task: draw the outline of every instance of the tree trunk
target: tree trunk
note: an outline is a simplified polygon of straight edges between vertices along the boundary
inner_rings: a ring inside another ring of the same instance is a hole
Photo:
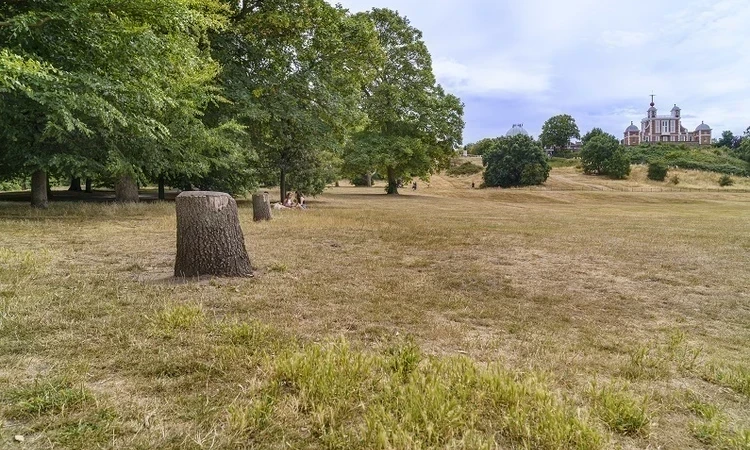
[[[158,181],[158,199],[161,200],[165,200],[165,183],[164,176],[160,174]]]
[[[395,175],[395,171],[392,167],[388,167],[387,169],[388,185],[386,189],[387,194],[392,195],[398,195],[398,183]]]
[[[287,195],[286,188],[286,174],[285,169],[281,168],[280,173],[280,196],[281,196],[280,200],[282,203],[285,201],[286,193]]]
[[[204,275],[225,276],[233,277],[238,276],[247,277],[252,275],[251,261],[246,250],[243,233],[240,226],[236,202],[231,196],[225,193],[200,191],[187,191],[179,194],[176,198],[177,232],[177,250],[174,273],[176,277],[188,277]]]
[[[47,196],[48,200],[52,200],[54,197],[51,188],[50,177],[48,172],[45,172],[46,176],[45,178],[46,180],[46,188]]]
[[[122,175],[117,181],[115,185],[115,198],[117,202],[125,203],[132,202],[139,202],[139,195],[137,183],[132,176],[126,175]]]
[[[366,187],[372,187],[373,185],[373,179],[372,181],[373,174],[369,172],[367,172],[366,175]]]
[[[272,220],[272,215],[269,196],[268,192],[263,192],[261,193],[253,193],[252,197],[253,213],[253,221]]]
[[[92,180],[89,178],[88,177],[85,181],[85,192],[87,193],[91,193],[93,192],[92,187]]]
[[[68,191],[81,192],[82,190],[81,183],[81,179],[77,177],[72,177],[71,180],[70,186],[68,190]]]
[[[44,170],[37,170],[32,174],[31,187],[31,206],[33,207],[45,209],[48,207],[47,174]]]

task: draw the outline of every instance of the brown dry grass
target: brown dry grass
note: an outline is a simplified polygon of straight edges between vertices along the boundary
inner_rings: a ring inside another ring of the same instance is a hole
[[[514,374],[541,376],[554,396],[574,409],[604,437],[604,448],[748,448],[750,437],[750,195],[738,193],[645,193],[467,189],[472,178],[437,177],[395,199],[381,195],[382,188],[338,187],[311,201],[308,211],[282,211],[269,223],[254,224],[246,204],[240,206],[247,245],[259,274],[254,279],[177,282],[171,279],[175,238],[174,206],[169,204],[127,206],[58,204],[43,213],[18,205],[0,204],[0,390],[0,412],[5,416],[0,442],[7,446],[15,433],[27,434],[27,448],[70,447],[273,448],[350,446],[358,424],[337,424],[342,434],[315,434],[316,413],[306,410],[306,396],[267,390],[274,373],[303,363],[284,352],[345,338],[357,353],[377,356],[410,336],[423,352],[443,359],[462,354],[480,366],[497,363]],[[270,414],[279,429],[249,439],[232,431],[238,422],[253,421],[231,408],[257,391],[276,399]],[[572,169],[555,169],[550,184],[617,183],[579,175]],[[241,351],[221,339],[228,334],[246,336],[263,351],[263,359],[245,347]],[[530,445],[509,428],[492,440],[505,449]],[[485,448],[476,442],[466,436],[449,444],[461,448]],[[261,322],[265,328],[237,332],[232,325]],[[427,440],[410,448],[445,447]],[[49,409],[35,414],[27,409],[40,403]],[[391,448],[407,446],[393,437]],[[305,383],[281,377],[298,388]],[[715,407],[710,417],[700,412]]]

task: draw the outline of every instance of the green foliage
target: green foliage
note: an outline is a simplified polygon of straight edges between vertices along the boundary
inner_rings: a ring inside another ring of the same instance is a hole
[[[492,146],[496,138],[485,138],[471,144],[467,144],[465,148],[469,154],[477,156],[481,156],[485,154]]]
[[[485,165],[484,182],[487,187],[505,187],[539,185],[545,182],[549,174],[550,170],[546,154],[539,144],[530,137],[522,135],[518,135],[511,137],[505,137],[494,139],[493,146],[483,155],[483,164]]]
[[[548,159],[548,162],[551,168],[575,167],[580,163],[577,159],[555,156]],[[557,155],[560,152],[556,152]]]
[[[447,168],[456,148],[461,144],[463,128],[463,105],[457,97],[446,93],[440,85],[436,84],[432,69],[432,60],[422,37],[422,33],[411,25],[408,20],[392,10],[376,8],[362,16],[368,18],[376,29],[380,45],[386,57],[372,67],[376,72],[376,77],[364,86],[361,108],[368,116],[368,120],[359,132],[355,133],[344,149],[344,165],[349,173],[357,174],[379,172],[388,178],[387,193],[397,194],[398,179],[410,179],[416,177],[426,177],[435,172]]]
[[[200,119],[202,106],[218,98],[211,85],[220,67],[201,49],[209,31],[224,26],[224,8],[215,0],[137,0],[126,2],[100,2],[88,0],[57,2],[21,2],[0,11],[4,24],[0,29],[0,38],[6,47],[0,52],[0,71],[4,74],[0,88],[0,159],[6,176],[14,174],[25,175],[39,169],[70,175],[126,174],[140,178],[167,171],[195,172],[203,150],[196,139],[209,131]]]
[[[733,150],[732,155],[736,158],[740,159],[750,164],[750,136],[746,136],[742,138],[742,139],[740,144]]]
[[[630,172],[630,162],[624,150],[615,137],[606,133],[593,136],[583,147],[581,151],[581,164],[585,174],[607,175],[611,177],[620,179],[628,176]]]
[[[580,138],[580,132],[574,119],[570,115],[564,114],[551,117],[543,124],[542,131],[540,135],[540,140],[543,147],[548,148],[553,148],[557,150],[565,148],[570,142],[572,138]]]
[[[750,175],[750,165],[734,155],[729,155],[723,152],[717,155],[713,151],[698,147],[694,147],[683,144],[676,144],[657,143],[653,144],[645,143],[638,146],[626,148],[626,152],[632,164],[648,164],[659,161],[665,162],[669,166],[684,169],[690,169],[745,176]]]
[[[482,167],[478,165],[468,161],[464,162],[464,163],[450,167],[446,172],[447,175],[456,177],[458,176],[472,175],[483,171]]]
[[[732,186],[734,183],[734,181],[729,175],[725,174],[719,178],[718,182],[719,186],[723,187]]]
[[[656,181],[664,181],[667,175],[668,171],[668,167],[665,162],[660,161],[656,161],[649,164],[648,169],[647,178]]]
[[[593,137],[598,136],[606,135],[608,134],[601,129],[602,128],[595,127],[584,135],[581,139],[582,144],[584,145],[592,139]]]

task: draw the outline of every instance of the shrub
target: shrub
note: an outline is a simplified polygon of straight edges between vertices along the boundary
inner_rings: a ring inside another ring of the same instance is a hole
[[[581,164],[585,173],[589,174],[606,175],[615,178],[624,178],[628,176],[630,172],[630,161],[624,150],[615,137],[606,133],[604,134],[598,134],[590,138],[581,151]]]
[[[473,175],[482,171],[482,167],[475,164],[467,161],[462,164],[449,168],[446,172],[447,175],[456,177],[457,176]]]
[[[648,179],[656,181],[664,181],[667,175],[668,169],[667,165],[661,161],[650,163],[648,167],[648,173],[647,175]]]
[[[718,184],[722,187],[730,186],[734,184],[734,181],[729,175],[725,174],[720,177]]]
[[[750,175],[750,167],[747,162],[742,160],[741,154],[737,152],[716,154],[711,150],[698,147],[692,147],[682,144],[653,143],[649,145],[645,143],[635,147],[630,147],[626,150],[632,164],[648,164],[661,161],[670,166],[675,166],[685,169],[708,171],[727,174],[732,174],[745,176]],[[750,140],[747,148],[750,149]]]
[[[487,187],[507,187],[537,185],[544,183],[548,177],[550,168],[546,154],[539,143],[535,142],[530,136],[517,135],[512,137],[497,138],[493,141],[492,145],[483,156],[483,163],[485,165],[484,180]]]
[[[670,183],[674,184],[675,185],[679,184],[680,180],[678,176],[679,175],[673,175],[670,179]]]

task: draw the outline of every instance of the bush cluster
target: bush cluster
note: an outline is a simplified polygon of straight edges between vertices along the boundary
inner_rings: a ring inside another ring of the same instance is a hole
[[[518,135],[511,137],[504,137],[495,139],[490,148],[483,154],[483,163],[485,167],[484,178],[484,184],[488,187],[511,187],[539,185],[545,182],[549,175],[550,167],[546,154],[539,143],[528,136]]]
[[[655,143],[657,144],[644,144],[626,149],[628,157],[633,164],[647,164],[663,162],[669,166],[687,169],[707,171],[733,175],[750,176],[750,165],[741,159],[723,152],[716,153],[711,149],[692,147],[682,144],[677,145],[671,144]]]
[[[649,164],[647,177],[651,180],[658,181],[664,181],[667,175],[668,169],[667,165],[662,161],[657,161]]]
[[[482,171],[482,167],[468,161],[458,165],[449,168],[446,172],[447,175],[456,177],[457,176],[473,175]]]

